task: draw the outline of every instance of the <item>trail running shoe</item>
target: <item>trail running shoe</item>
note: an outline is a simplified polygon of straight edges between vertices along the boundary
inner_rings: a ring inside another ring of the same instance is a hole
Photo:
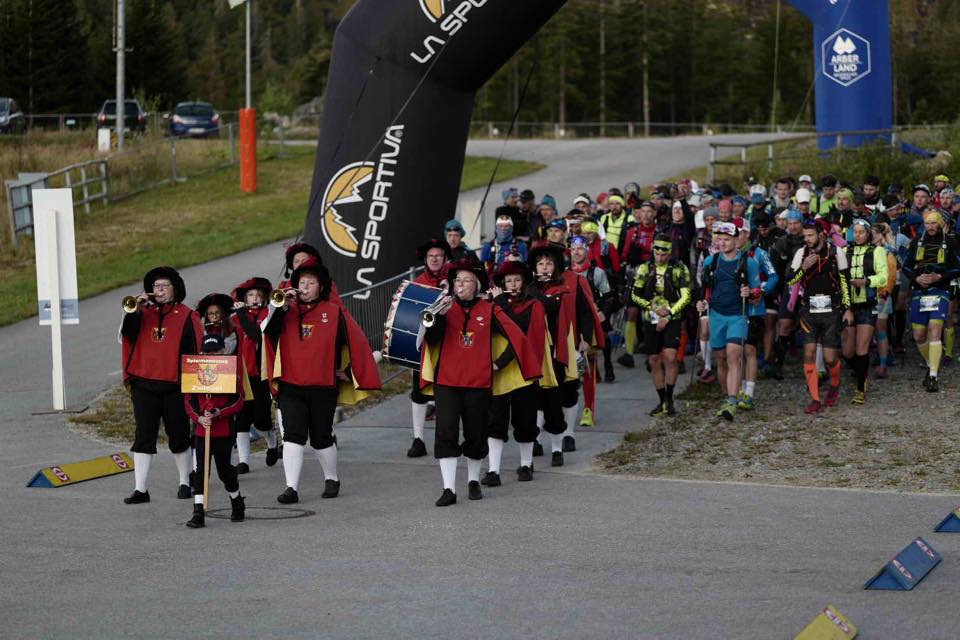
[[[593,427],[594,425],[593,412],[588,408],[584,408],[579,424],[580,426],[589,427]]]
[[[856,390],[853,395],[851,402],[854,404],[862,405],[865,404],[866,398],[865,391]]]
[[[716,415],[728,421],[733,421],[734,417],[736,413],[737,407],[734,403],[729,401],[725,401],[721,408]]]
[[[839,387],[830,386],[825,400],[825,405],[828,407],[833,407],[838,403],[839,399]]]
[[[717,379],[712,369],[704,369],[698,378],[699,382],[707,384],[711,384],[717,381]]]
[[[652,417],[656,417],[666,415],[666,408],[665,403],[659,403],[648,413]]]
[[[737,408],[741,410],[751,411],[755,408],[754,399],[746,394],[740,394],[738,399]]]
[[[807,406],[804,410],[804,414],[813,415],[820,413],[821,409],[821,403],[813,399]]]

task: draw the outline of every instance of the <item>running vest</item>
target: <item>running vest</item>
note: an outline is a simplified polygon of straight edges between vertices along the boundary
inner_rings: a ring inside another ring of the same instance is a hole
[[[848,245],[847,250],[850,272],[850,279],[868,279],[876,274],[874,263],[875,251],[876,247],[869,244],[862,245]],[[851,303],[856,304],[874,304],[876,293],[874,288],[868,286],[851,287]]]
[[[628,218],[628,212],[624,208],[618,220],[614,220],[611,213],[607,213],[601,216],[600,223],[603,227],[605,231],[605,238],[615,247],[619,248],[624,237]]]

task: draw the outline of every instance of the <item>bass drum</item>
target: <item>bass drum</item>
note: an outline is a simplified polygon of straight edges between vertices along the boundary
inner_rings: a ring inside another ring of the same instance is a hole
[[[413,369],[420,369],[420,345],[423,329],[420,317],[421,312],[440,298],[444,293],[442,289],[419,284],[405,280],[394,295],[388,315],[385,323],[383,357],[399,365]]]

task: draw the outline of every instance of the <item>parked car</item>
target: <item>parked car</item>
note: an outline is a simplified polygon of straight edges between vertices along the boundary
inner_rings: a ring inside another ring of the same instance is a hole
[[[170,117],[169,126],[171,135],[176,136],[204,137],[211,136],[219,136],[220,117],[212,105],[205,102],[182,102],[177,104]]]
[[[133,99],[125,99],[124,118],[124,124],[125,130],[140,133],[145,133],[147,125],[147,114],[142,108],[137,100]],[[111,99],[105,101],[102,106],[97,115],[97,122],[99,127],[115,128],[117,108],[116,107],[116,100]]]
[[[25,116],[15,100],[11,98],[0,97],[0,133],[24,133],[27,128],[27,124]]]

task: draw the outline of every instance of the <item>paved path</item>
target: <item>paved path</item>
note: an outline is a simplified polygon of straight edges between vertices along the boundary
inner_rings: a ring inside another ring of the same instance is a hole
[[[151,479],[152,504],[128,508],[119,501],[133,483],[128,475],[55,490],[25,489],[24,484],[41,465],[80,459],[119,450],[71,432],[61,417],[31,416],[29,410],[49,404],[49,337],[32,320],[0,330],[3,443],[0,447],[0,483],[3,511],[0,541],[0,617],[3,637],[154,638],[206,637],[329,638],[623,637],[628,638],[792,638],[825,603],[836,604],[860,626],[863,638],[956,638],[960,622],[960,536],[930,533],[934,524],[953,507],[956,497],[622,478],[595,473],[591,456],[614,445],[622,431],[643,429],[651,389],[643,371],[618,369],[618,382],[600,386],[601,410],[597,430],[578,432],[578,450],[562,469],[550,469],[540,458],[534,483],[515,483],[516,447],[506,447],[503,487],[485,492],[485,499],[438,511],[432,504],[439,492],[439,474],[432,460],[407,460],[409,405],[401,396],[340,424],[343,494],[336,501],[320,501],[321,471],[313,459],[305,462],[301,505],[317,515],[282,522],[252,520],[240,525],[213,519],[203,532],[184,528],[191,506],[174,498],[176,476],[170,454],[158,456]],[[83,326],[66,328],[66,363],[70,403],[84,402],[118,380],[115,332],[123,289],[83,302]],[[924,535],[946,558],[912,593],[864,592],[860,586],[877,568],[916,535]],[[278,275],[280,248],[277,244],[183,271],[191,292],[233,285],[237,272]],[[640,182],[702,163],[704,146],[681,139],[641,142],[656,150]],[[282,486],[282,469],[267,469],[259,455],[241,485],[251,507],[273,507]],[[621,142],[593,141],[579,150],[581,157],[619,167],[624,163]],[[552,167],[518,184],[578,184],[586,173]],[[546,163],[569,143],[542,144]],[[214,489],[212,507],[226,507],[226,496]]]

